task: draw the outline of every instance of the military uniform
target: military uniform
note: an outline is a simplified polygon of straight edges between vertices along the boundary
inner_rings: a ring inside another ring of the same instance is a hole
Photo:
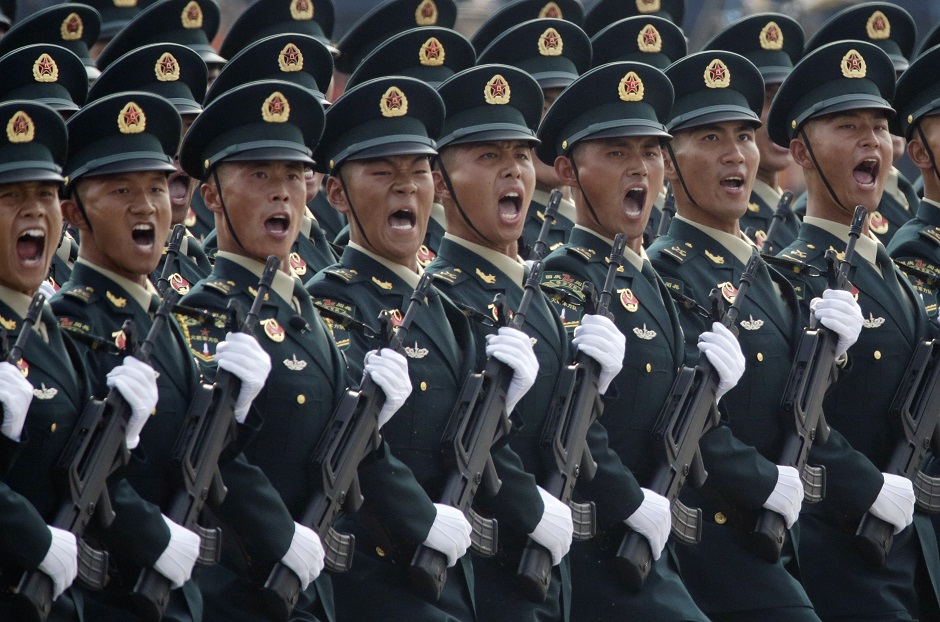
[[[551,192],[543,188],[537,188],[528,209],[523,235],[520,241],[520,256],[526,259],[537,259],[534,255],[534,246],[536,242],[545,218],[545,210]],[[575,212],[574,205],[570,200],[563,198],[554,221],[549,227],[546,247],[550,250],[554,250],[564,245],[575,222]]]
[[[928,199],[922,199],[917,210],[916,216],[899,229],[888,246],[887,250],[892,259],[897,262],[903,271],[906,267],[912,269],[906,275],[919,294],[929,318],[935,318],[938,313],[938,282],[930,279],[940,278],[940,256],[937,251],[940,247],[940,206]]]
[[[168,276],[168,281],[171,287],[182,295],[188,293],[192,285],[208,276],[212,268],[207,256],[191,232],[186,231],[181,243],[174,270]],[[150,281],[157,286],[163,274],[168,257],[167,247],[165,247],[163,255],[157,267],[149,276]]]
[[[799,231],[800,221],[792,210],[787,210],[782,221],[774,227],[774,235],[772,239],[767,237],[782,193],[779,188],[773,188],[759,180],[755,180],[747,212],[739,221],[742,231],[753,231],[752,240],[762,249],[766,244],[770,248],[781,249],[789,245],[796,237]]]

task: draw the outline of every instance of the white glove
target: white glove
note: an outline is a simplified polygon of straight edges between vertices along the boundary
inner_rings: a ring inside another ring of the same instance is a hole
[[[622,368],[625,354],[625,336],[619,331],[611,320],[604,316],[587,314],[582,317],[579,325],[575,330],[572,342],[578,349],[598,362],[602,366],[598,381],[598,389],[601,394],[605,393],[610,383],[619,373]]]
[[[912,523],[915,503],[915,499],[912,482],[906,478],[894,474],[883,473],[884,484],[875,501],[869,511],[875,516],[893,525],[895,535]]]
[[[461,511],[448,505],[434,503],[437,513],[428,535],[423,544],[444,554],[448,560],[448,567],[454,566],[459,558],[465,554],[471,543],[470,535],[473,529]]]
[[[140,440],[139,436],[150,415],[154,412],[158,399],[158,393],[156,381],[156,374],[152,367],[129,355],[120,366],[114,368],[108,373],[106,381],[108,387],[117,389],[131,408],[132,413],[126,431],[126,441],[128,449],[136,448]]]
[[[241,382],[241,388],[235,404],[234,411],[235,417],[238,423],[244,423],[252,403],[264,386],[271,369],[271,362],[270,357],[253,336],[243,333],[228,333],[225,340],[217,345],[215,359],[219,367],[238,377]]]
[[[708,360],[718,373],[720,379],[716,394],[716,403],[728,391],[736,386],[745,371],[745,358],[741,350],[740,345],[731,331],[720,322],[713,322],[712,331],[703,332],[699,337],[697,348],[705,354]]]
[[[540,487],[537,488],[544,505],[543,514],[537,526],[529,535],[533,540],[547,549],[551,552],[553,565],[558,565],[570,549],[573,535],[573,524],[571,511],[569,507],[558,499]]]
[[[38,292],[43,294],[46,298],[48,300],[55,295],[56,291],[52,284],[45,280],[38,286]]]
[[[810,304],[810,310],[816,318],[822,325],[836,333],[838,337],[836,352],[836,358],[840,357],[856,342],[862,328],[864,319],[859,305],[850,292],[841,290],[825,289],[821,298],[814,298]]]
[[[170,532],[170,540],[166,548],[152,567],[171,582],[173,589],[179,588],[191,578],[193,567],[199,555],[201,540],[198,535],[174,522],[165,516],[162,517]]]
[[[643,536],[648,540],[654,560],[658,560],[668,540],[671,530],[671,509],[668,500],[664,497],[643,487],[644,500],[634,513],[624,521],[627,526]]]
[[[3,407],[2,420],[0,427],[0,433],[12,440],[18,442],[21,437],[22,430],[33,395],[33,387],[15,366],[3,360],[0,364],[0,403]]]
[[[379,415],[379,429],[386,424],[409,397],[412,391],[412,387],[408,371],[407,359],[399,353],[388,348],[383,348],[380,354],[373,350],[366,353],[364,369],[381,389],[385,396],[385,401]]]
[[[486,336],[486,355],[493,357],[512,368],[514,372],[506,397],[506,412],[510,413],[526,393],[534,384],[537,376],[539,365],[534,353],[530,338],[520,330],[505,326],[498,329],[498,334]]]
[[[53,600],[63,593],[74,581],[78,572],[78,559],[77,544],[75,536],[71,532],[49,526],[52,537],[51,546],[37,568],[51,578],[54,586],[53,593]]]
[[[772,492],[762,506],[779,514],[784,517],[788,529],[798,520],[804,495],[804,490],[800,474],[794,467],[777,465],[778,479]]]
[[[302,589],[306,589],[310,583],[317,578],[324,567],[325,553],[318,535],[313,530],[294,522],[294,534],[288,550],[282,558],[282,563],[288,567],[299,577]]]

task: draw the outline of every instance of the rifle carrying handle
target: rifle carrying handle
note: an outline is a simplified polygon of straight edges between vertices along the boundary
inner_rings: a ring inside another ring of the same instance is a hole
[[[858,552],[869,564],[875,567],[883,567],[893,545],[894,528],[892,524],[877,517],[869,512],[863,516],[856,533],[856,544]]]

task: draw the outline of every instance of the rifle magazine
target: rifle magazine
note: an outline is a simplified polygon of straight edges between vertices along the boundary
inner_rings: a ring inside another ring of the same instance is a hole
[[[77,581],[84,587],[91,590],[99,591],[104,589],[108,582],[109,554],[105,551],[95,549],[81,538],[78,543],[78,570]]]
[[[355,536],[351,534],[344,534],[337,531],[330,527],[326,535],[323,539],[323,543],[325,552],[325,566],[330,572],[337,573],[345,572],[351,569],[353,560],[355,545]]]
[[[940,478],[928,476],[921,471],[918,471],[915,476],[913,482],[916,503],[916,507],[923,512],[930,514],[935,514],[940,513]]]
[[[808,464],[804,464],[801,474],[801,478],[804,490],[804,502],[809,503],[817,503],[823,500],[826,494],[826,471],[824,466],[813,466]]]
[[[689,545],[699,544],[701,537],[702,512],[700,508],[690,508],[677,500],[673,504],[671,509],[672,517],[672,523],[671,534],[678,542]]]
[[[471,509],[469,509],[467,516],[472,528],[471,537],[471,547],[474,552],[483,557],[491,557],[496,554],[498,545],[498,525],[496,519],[484,518]]]
[[[219,563],[221,555],[221,542],[222,534],[220,528],[208,528],[196,524],[195,529],[201,540],[199,554],[196,563],[202,566],[210,566]]]
[[[596,535],[596,507],[593,502],[583,503],[578,503],[574,501],[569,501],[568,504],[571,510],[574,528],[573,539],[577,541],[589,540]]]

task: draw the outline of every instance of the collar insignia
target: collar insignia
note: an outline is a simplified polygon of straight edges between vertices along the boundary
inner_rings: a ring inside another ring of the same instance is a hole
[[[496,276],[487,274],[482,271],[478,268],[476,268],[476,274],[484,283],[489,284],[495,284],[496,280]]]
[[[154,69],[157,80],[161,82],[172,82],[180,79],[180,66],[176,58],[170,52],[164,52],[156,62]]]
[[[402,90],[395,86],[390,86],[382,96],[380,100],[380,110],[383,117],[392,118],[406,115],[408,111],[408,101],[406,96]]]
[[[29,373],[29,364],[25,359],[21,359],[17,365],[17,367],[20,371],[24,378],[28,377]]]
[[[748,211],[753,212],[751,213],[756,213],[760,211],[760,207],[757,203],[753,202],[749,202],[747,207]]]
[[[867,66],[863,57],[854,49],[850,49],[843,57],[840,64],[842,75],[846,78],[863,78],[866,76]]]
[[[372,277],[372,282],[382,289],[388,291],[386,290],[391,290],[393,286],[391,282],[382,281],[375,277]]]
[[[759,42],[762,49],[767,50],[781,50],[784,42],[782,31],[776,22],[770,21],[761,29],[759,37]]]
[[[290,106],[288,101],[284,95],[277,90],[265,99],[262,105],[262,117],[264,121],[271,123],[283,123],[288,121],[290,114]]]
[[[873,40],[885,40],[890,38],[891,30],[890,22],[886,15],[878,9],[868,19],[866,25],[866,31],[869,38]]]
[[[639,301],[630,288],[616,290],[619,295],[621,303],[628,312],[637,312],[639,305]]]
[[[767,238],[766,232],[762,230],[759,230],[754,233],[754,241],[758,248],[762,248]]]
[[[486,103],[493,105],[501,105],[508,104],[510,100],[511,92],[510,86],[504,77],[500,74],[496,74],[488,81],[484,88],[484,96]]]
[[[406,355],[410,358],[419,359],[423,359],[429,353],[428,349],[419,347],[418,343],[415,341],[414,347],[404,347]]]
[[[203,24],[203,13],[201,7],[195,0],[191,0],[184,8],[181,15],[181,24],[183,28],[191,30],[201,28]]]
[[[62,40],[67,41],[72,41],[79,40],[83,37],[84,27],[83,22],[81,18],[78,14],[73,12],[66,17],[61,24],[60,29],[60,35]]]
[[[415,21],[418,26],[432,26],[436,24],[438,20],[438,9],[433,0],[423,0],[416,9],[415,14]]]
[[[704,79],[705,83],[708,88],[727,88],[730,84],[731,77],[730,72],[726,64],[719,59],[714,59],[707,67],[704,73]]]
[[[746,330],[751,331],[757,330],[763,326],[764,321],[760,319],[754,319],[752,315],[749,315],[749,319],[740,321],[740,326]]]
[[[285,330],[280,326],[275,318],[269,318],[260,322],[263,326],[264,332],[267,337],[276,343],[282,343],[285,339]]]
[[[641,52],[648,53],[659,53],[662,49],[662,39],[660,34],[656,28],[651,24],[647,24],[639,33],[637,37],[638,48]]]
[[[292,354],[292,359],[283,359],[283,363],[290,371],[301,371],[307,366],[307,362],[302,359],[297,359],[296,354]]]
[[[8,320],[0,316],[0,327],[9,332],[15,330],[17,324],[15,320]]]
[[[57,82],[59,73],[58,67],[54,59],[48,53],[43,53],[35,61],[32,68],[33,76],[36,82],[45,83]]]
[[[546,18],[563,19],[562,9],[554,2],[549,2],[543,6],[538,15],[538,19]]]
[[[33,141],[35,134],[35,125],[31,118],[22,110],[16,112],[7,123],[6,130],[7,137],[10,143],[27,143]]]
[[[292,18],[296,21],[308,21],[313,19],[315,10],[312,0],[292,0],[290,4],[290,13]]]
[[[286,73],[295,72],[303,71],[304,61],[303,56],[299,48],[293,43],[288,43],[281,51],[278,57],[278,65],[281,71]]]
[[[403,321],[403,316],[400,310],[394,309],[387,312],[391,326],[395,328],[399,327]]]
[[[661,9],[661,4],[660,0],[636,0],[636,5],[639,12],[643,14],[647,14],[657,12]]]
[[[424,269],[435,259],[436,255],[434,252],[429,249],[426,245],[422,244],[417,251],[416,256],[418,262]]]
[[[125,298],[119,297],[109,291],[106,292],[106,297],[115,307],[120,308],[124,308],[127,303]]]
[[[621,100],[625,102],[635,102],[642,101],[644,96],[645,90],[644,84],[638,75],[634,72],[630,71],[623,77],[618,86],[618,93]]]
[[[124,350],[127,344],[126,335],[123,330],[118,330],[111,333],[111,335],[114,339],[114,343],[119,349]]]
[[[441,42],[435,37],[431,37],[421,45],[419,52],[419,61],[421,65],[435,67],[443,65],[445,60],[445,50]]]
[[[651,340],[656,337],[657,333],[655,331],[647,329],[645,322],[642,329],[638,327],[633,327],[633,333],[639,338],[643,340]]]
[[[144,112],[135,102],[131,101],[124,106],[119,113],[117,121],[119,131],[123,134],[135,134],[144,132],[146,128],[146,116]]]
[[[722,265],[726,262],[722,256],[713,254],[707,250],[705,250],[704,253],[708,259],[709,259],[713,262],[718,265]]]

